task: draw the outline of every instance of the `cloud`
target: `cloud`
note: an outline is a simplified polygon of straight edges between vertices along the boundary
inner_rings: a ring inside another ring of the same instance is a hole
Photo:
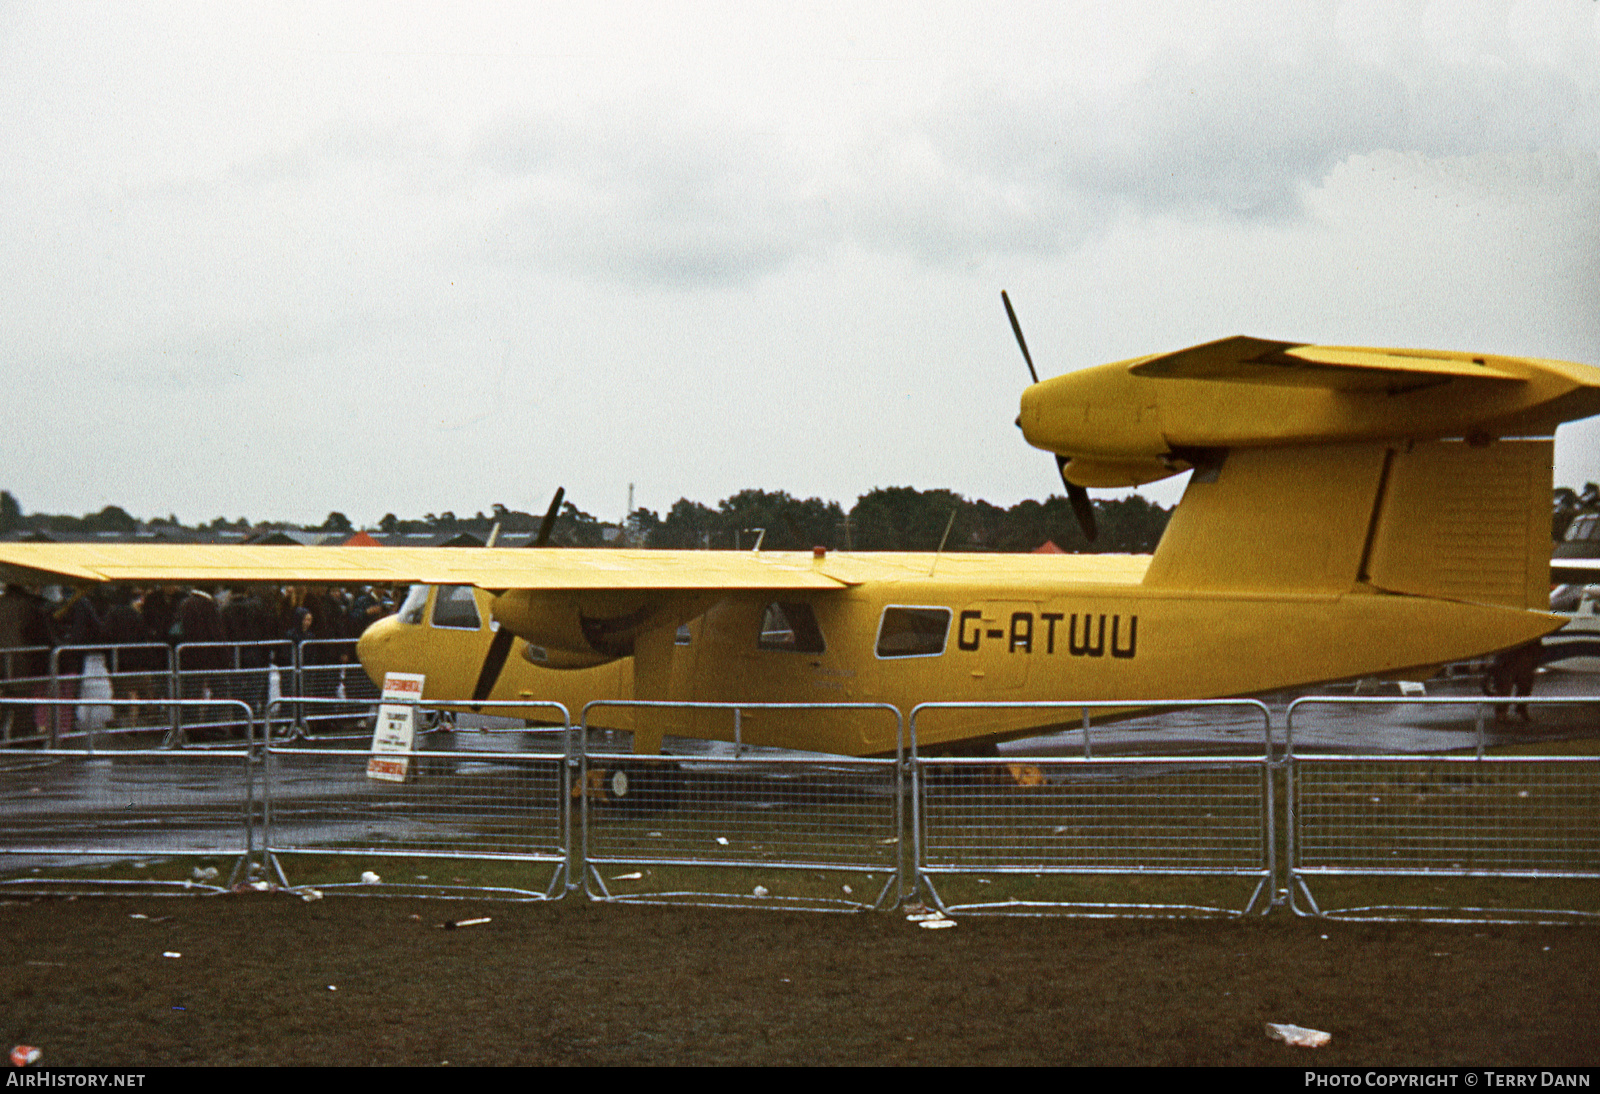
[[[482,228],[486,249],[496,260],[530,262],[600,279],[678,287],[744,282],[781,267],[815,242],[817,203],[807,191],[808,174],[787,157],[780,141],[746,127],[705,120],[693,121],[662,112],[632,119],[601,114],[583,119],[522,118],[482,133],[467,153],[479,195],[476,200],[489,211]]]
[[[1243,220],[1301,217],[1301,194],[1351,157],[1397,149],[1440,158],[1595,146],[1596,98],[1567,76],[1536,66],[1511,67],[1495,59],[1423,65],[1407,73],[1362,62],[1336,49],[1284,62],[1252,53],[1159,58],[1142,77],[1116,90],[1073,88],[1050,94],[1016,95],[992,90],[941,106],[916,140],[930,142],[926,157],[940,166],[923,180],[943,181],[943,195],[923,193],[913,208],[942,211],[923,228],[928,238],[947,239],[957,222],[945,210],[959,210],[972,231],[966,248],[974,252],[1010,251],[1022,237],[1066,247],[1111,223],[1118,213],[1220,215]],[[988,196],[984,217],[966,212],[974,194]]]
[[[681,288],[750,283],[804,256],[851,248],[960,268],[999,257],[1063,255],[1126,216],[1222,217],[1239,221],[1304,219],[1303,195],[1353,157],[1398,150],[1445,158],[1594,147],[1600,119],[1595,89],[1562,68],[1528,59],[1511,50],[1404,51],[1390,58],[1314,36],[1281,57],[1261,48],[1159,53],[1119,79],[1022,85],[967,72],[932,102],[876,110],[830,128],[666,100],[621,114],[615,107],[591,107],[559,116],[521,116],[480,132],[467,152],[475,203],[493,211],[483,227],[487,247],[499,260],[540,264],[597,278]]]

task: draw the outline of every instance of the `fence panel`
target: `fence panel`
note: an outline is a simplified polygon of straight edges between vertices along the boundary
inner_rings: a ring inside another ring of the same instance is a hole
[[[1315,697],[1295,701],[1288,710],[1290,849],[1288,867],[1291,907],[1299,914],[1378,919],[1588,918],[1600,915],[1600,785],[1600,756],[1495,754],[1486,749],[1482,730],[1495,704],[1474,698],[1376,699]],[[1293,734],[1297,719],[1303,725],[1315,709],[1353,706],[1458,707],[1478,728],[1479,742],[1469,755],[1307,755],[1296,752]],[[1596,700],[1518,699],[1533,707]],[[1556,753],[1572,746],[1559,742],[1535,747]]]
[[[531,735],[519,732],[488,733],[474,750],[421,748],[411,753],[403,783],[368,777],[368,748],[294,746],[273,742],[266,748],[264,847],[283,876],[282,855],[340,856],[374,864],[397,858],[431,860],[467,859],[500,860],[510,865],[499,879],[479,886],[515,896],[557,898],[564,894],[570,867],[569,729]],[[455,888],[450,877],[388,876],[375,866],[372,871],[389,883],[427,891]],[[290,698],[274,706],[268,720],[279,722],[278,706],[301,705],[315,723],[318,706],[346,707],[342,701]],[[482,703],[491,715],[494,708],[552,707],[565,724],[569,715],[557,703]]]
[[[580,788],[585,889],[592,899],[800,908],[820,910],[880,907],[898,898],[902,884],[902,780],[897,759],[850,759],[745,748],[737,739],[732,745],[707,747],[692,755],[638,755],[590,742],[587,727],[592,712],[604,708],[724,711],[735,727],[741,714],[759,710],[853,712],[894,720],[899,738],[899,711],[882,704],[748,704],[597,701],[585,708]]]
[[[919,721],[939,711],[1083,711],[1082,756],[1008,754],[1005,758],[914,757],[917,888],[942,911],[1035,913],[1049,911],[1092,915],[1264,911],[1270,906],[1275,868],[1274,807],[1269,711],[1256,700],[1202,702],[928,703],[912,710],[911,735],[915,752]],[[1252,756],[1116,755],[1093,739],[1090,710],[1192,710],[1198,707],[1233,708],[1256,727]]]
[[[239,701],[259,718],[278,691],[293,685],[284,679],[292,674],[294,655],[293,643],[283,639],[252,642],[187,642],[174,647],[173,689],[185,699],[226,699]],[[180,708],[181,720],[178,727],[181,736],[193,741],[227,740],[239,737],[243,727],[235,722],[218,722],[191,708]]]
[[[294,657],[295,673],[294,695],[321,699],[336,699],[340,702],[296,707],[296,725],[310,736],[348,735],[357,738],[372,728],[365,719],[371,705],[379,700],[380,692],[368,677],[356,657],[356,639],[309,639],[296,644]]]
[[[51,696],[51,646],[46,646],[0,648],[0,697],[11,699],[29,697],[46,698]],[[52,721],[48,707],[37,708],[14,705],[0,706],[0,742],[8,744],[14,741],[40,741],[48,739]]]
[[[160,702],[175,696],[172,680],[172,649],[163,642],[114,645],[63,645],[49,650],[47,687],[34,689],[34,693],[69,702],[52,705],[48,719],[40,719],[40,729],[53,745],[63,745],[78,735],[170,729],[182,715],[181,706]],[[104,707],[100,699],[144,699],[149,701],[134,706]],[[214,716],[222,712],[216,707],[209,712]],[[193,709],[189,715],[198,717],[201,712]]]
[[[6,884],[49,889],[92,882],[97,888],[129,884],[128,878],[116,882],[72,877],[85,868],[115,860],[130,861],[171,857],[236,857],[234,875],[254,851],[257,821],[253,813],[254,777],[249,750],[95,749],[87,737],[84,749],[36,748],[8,750],[0,760],[0,808],[6,817],[5,836],[0,842],[0,869],[8,873],[50,867],[54,877],[14,877]],[[77,700],[0,700],[6,706],[60,705]],[[137,706],[133,701],[107,700],[113,710]],[[165,881],[191,888],[215,888],[174,880]],[[249,724],[249,711],[237,709],[236,716]]]

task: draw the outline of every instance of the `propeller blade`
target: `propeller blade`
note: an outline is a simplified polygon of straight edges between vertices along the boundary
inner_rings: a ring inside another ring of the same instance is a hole
[[[1002,300],[1017,341],[1034,383],[1038,384],[1039,380],[1018,320],[1006,291],[1002,290]]]
[[[1057,464],[1070,504],[1087,541],[1093,543],[1097,538],[1097,524],[1092,502],[1085,487],[1069,482],[1066,475],[1066,467],[1069,461],[1067,457],[1057,456]]]
[[[515,636],[503,625],[495,632],[481,668],[479,677],[473,691],[472,700],[474,704],[481,704],[491,694],[508,658]],[[536,536],[527,546],[542,548],[548,546],[564,496],[564,487],[558,489],[542,521]]]
[[[1071,506],[1087,541],[1093,543],[1097,538],[1097,525],[1092,502],[1085,488],[1069,481],[1066,475],[1066,468],[1069,458],[1057,455],[1057,466]],[[1039,382],[1023,333],[1007,292],[1002,290],[1002,300],[1013,331],[1034,383]],[[1021,424],[1019,416],[1017,424]]]
[[[480,704],[487,699],[497,681],[509,654],[515,637],[508,628],[501,626],[494,634],[474,689],[472,699],[475,704]]]
[[[542,548],[547,547],[556,522],[564,496],[564,487],[559,487],[542,521],[535,539],[527,545],[531,547]]]

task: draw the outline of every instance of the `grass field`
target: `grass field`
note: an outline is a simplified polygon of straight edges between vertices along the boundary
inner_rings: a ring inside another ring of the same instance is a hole
[[[1593,989],[1600,966],[1600,930],[1588,928],[1347,924],[1293,919],[1120,921],[966,917],[952,930],[925,931],[896,914],[827,915],[711,909],[334,897],[312,902],[278,893],[204,897],[11,900],[0,906],[0,960],[6,965],[4,1037],[41,1047],[54,1065],[395,1064],[885,1064],[1592,1065],[1600,1060],[1600,1007]],[[1265,1022],[1289,1022],[1331,1032],[1332,1044],[1312,1051],[1269,1041]],[[488,923],[444,931],[442,921],[480,917]]]

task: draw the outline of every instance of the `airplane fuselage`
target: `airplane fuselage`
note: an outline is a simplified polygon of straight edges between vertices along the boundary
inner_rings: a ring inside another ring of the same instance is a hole
[[[820,594],[797,591],[728,593],[684,625],[671,615],[639,628],[631,656],[591,668],[551,669],[532,662],[519,639],[489,699],[559,701],[576,715],[593,699],[638,699],[686,703],[872,703],[892,705],[904,715],[921,702],[1051,702],[1185,699],[1235,696],[1356,676],[1399,675],[1531,640],[1560,624],[1552,616],[1515,609],[1354,589],[1339,594],[1198,593],[1147,587],[1141,582],[1149,557],[945,556],[927,574],[932,555],[832,556],[837,566],[869,578],[853,588]],[[361,643],[361,660],[376,681],[387,671],[424,672],[428,699],[446,701],[470,695],[490,638],[494,596],[477,589],[478,629],[436,627],[426,613],[411,623],[392,618],[371,627]],[[744,742],[850,755],[881,754],[895,750],[896,722],[883,711],[759,710],[740,714]],[[1019,736],[1077,723],[1074,710],[938,711],[918,720],[920,747],[948,747]],[[639,748],[654,749],[662,734],[732,740],[734,720],[728,711],[604,708],[590,722],[636,732]]]

